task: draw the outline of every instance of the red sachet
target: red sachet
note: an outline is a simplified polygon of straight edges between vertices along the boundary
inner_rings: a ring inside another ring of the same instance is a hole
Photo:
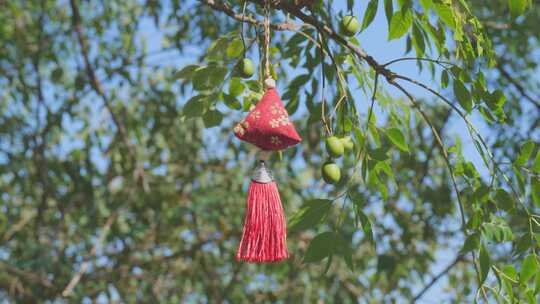
[[[243,120],[235,126],[234,131],[235,135],[242,140],[251,143],[264,150],[282,150],[290,146],[298,144],[301,140],[293,124],[289,119],[289,116],[275,88],[269,88],[262,98]]]

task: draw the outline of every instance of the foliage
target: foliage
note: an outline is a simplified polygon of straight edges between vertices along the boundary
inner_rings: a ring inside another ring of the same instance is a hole
[[[0,190],[2,194],[0,221],[0,298],[19,302],[113,300],[128,302],[398,302],[420,300],[437,281],[447,288],[436,295],[450,302],[536,302],[540,288],[540,275],[537,252],[540,237],[540,127],[540,85],[537,76],[540,9],[529,0],[480,1],[446,0],[295,1],[275,1],[271,11],[272,24],[271,69],[288,109],[305,142],[271,159],[289,221],[290,261],[274,265],[246,265],[233,262],[241,228],[247,179],[254,154],[250,147],[233,139],[230,129],[263,94],[262,74],[243,80],[236,67],[247,56],[263,71],[262,1],[72,1],[68,3],[52,1],[12,1],[0,5],[0,96]],[[406,46],[404,57],[383,63],[363,49],[363,33],[374,28],[376,18],[386,18],[388,40],[397,40]],[[324,137],[351,135],[355,149],[338,161],[344,176],[336,186],[323,185],[319,168],[325,162]],[[339,35],[340,17],[352,13],[361,20],[361,32],[351,39]],[[413,68],[407,75],[396,72],[396,64],[408,64],[430,75],[432,81],[423,84]],[[452,124],[458,126],[459,134],[451,133]]]

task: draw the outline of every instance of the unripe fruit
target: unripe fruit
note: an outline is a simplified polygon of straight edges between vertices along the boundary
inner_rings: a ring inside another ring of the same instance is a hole
[[[327,138],[325,142],[326,146],[327,153],[332,157],[336,158],[341,156],[344,152],[344,147],[342,143],[337,137],[333,136]]]
[[[349,15],[345,16],[344,16],[341,22],[341,29],[344,35],[351,37],[352,36],[356,35],[356,34],[359,30],[360,26],[358,20],[355,16]]]
[[[339,139],[344,147],[345,151],[352,151],[354,148],[354,143],[349,135]]]
[[[239,74],[240,74],[242,78],[250,78],[254,73],[254,66],[253,62],[249,59],[248,58],[244,58],[239,64]]]
[[[329,184],[335,184],[339,182],[341,178],[341,171],[338,165],[333,162],[328,162],[323,165],[322,170],[322,176],[325,182]]]

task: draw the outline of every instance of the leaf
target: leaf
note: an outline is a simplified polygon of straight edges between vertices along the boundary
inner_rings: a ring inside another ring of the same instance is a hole
[[[390,24],[393,14],[393,0],[384,0],[385,15],[386,15],[387,20],[388,24]]]
[[[183,68],[175,73],[174,76],[175,79],[184,79],[191,78],[194,72],[199,68],[201,68],[197,65],[188,65]]]
[[[498,189],[495,195],[495,200],[500,208],[506,211],[513,209],[514,205],[514,201],[509,193],[503,189]]]
[[[532,177],[531,180],[531,193],[532,199],[535,204],[539,209],[540,207],[540,178],[536,177]]]
[[[411,26],[413,18],[412,14],[410,10],[406,9],[407,10],[402,10],[397,12],[392,16],[389,27],[389,35],[388,39],[391,40],[399,38],[406,34]]]
[[[332,204],[332,201],[324,199],[314,199],[310,200],[303,204],[299,211],[292,216],[289,225],[289,232],[296,232],[296,231],[309,229],[314,227],[325,217],[329,210]]]
[[[364,14],[361,30],[362,31],[368,27],[372,22],[375,18],[378,6],[378,0],[370,0]]]
[[[236,39],[227,45],[226,52],[227,57],[231,58],[235,58],[240,56],[243,53],[244,49],[241,39]]]
[[[314,238],[311,241],[304,257],[304,263],[317,262],[333,254],[335,247],[336,236],[334,232],[324,232],[319,234]]]
[[[441,74],[441,85],[444,89],[445,88],[448,86],[449,80],[449,76],[447,70],[443,70]]]
[[[529,140],[523,144],[520,149],[520,151],[517,158],[514,163],[515,165],[519,167],[524,166],[529,159],[533,151],[535,144],[530,140]]]
[[[531,170],[535,173],[540,173],[540,150],[539,150],[536,155],[534,162],[533,160],[533,166],[532,164]]]
[[[538,266],[537,265],[536,256],[533,254],[526,256],[521,265],[520,277],[520,281],[521,283],[526,285],[527,283],[533,276],[537,271]]]
[[[454,14],[451,7],[447,4],[433,3],[432,8],[433,6],[433,9],[436,13],[441,19],[445,23],[452,29],[456,29],[456,25],[454,17]]]
[[[489,253],[484,246],[483,244],[480,249],[480,270],[481,274],[480,283],[481,285],[485,280],[489,272],[491,265],[491,263]]]
[[[467,112],[471,111],[473,107],[473,103],[471,98],[470,93],[461,80],[457,79],[454,79],[453,86],[454,93],[460,104]]]
[[[508,0],[508,4],[512,18],[516,18],[523,14],[527,8],[527,0]]]
[[[354,270],[354,266],[352,258],[352,249],[350,245],[350,241],[348,241],[340,235],[336,233],[334,242],[336,242],[336,253],[342,256],[350,270],[352,271]]]
[[[226,75],[227,71],[224,67],[214,66],[216,65],[211,65],[206,67],[202,68],[196,70],[192,81],[193,85],[193,89],[198,91],[202,91],[214,89],[222,84]]]
[[[243,92],[245,88],[240,78],[236,77],[232,77],[229,84],[229,94],[234,97],[240,96]]]
[[[209,110],[204,113],[203,117],[203,121],[206,128],[209,128],[214,127],[220,125],[223,119],[223,114],[217,110],[213,109],[215,110]]]
[[[475,250],[479,247],[480,243],[480,239],[478,234],[477,233],[473,233],[467,237],[462,248],[460,252],[463,254],[464,253]]]
[[[197,95],[188,100],[184,106],[182,112],[185,117],[190,118],[201,116],[204,112],[206,105],[204,101],[206,100],[207,96],[203,95]]]
[[[357,211],[365,236],[372,245],[375,245],[375,242],[372,229],[372,224],[370,220],[366,214],[359,210],[357,210]]]
[[[402,132],[397,128],[391,128],[386,131],[387,138],[388,137],[393,144],[401,150],[405,152],[408,152],[409,150],[408,146],[405,140],[405,138]]]

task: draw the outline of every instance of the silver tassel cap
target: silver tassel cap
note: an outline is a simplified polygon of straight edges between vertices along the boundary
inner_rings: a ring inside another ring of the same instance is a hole
[[[260,160],[257,165],[254,171],[252,176],[252,180],[259,183],[269,183],[273,181],[273,177],[270,171],[267,166],[265,161],[261,160]]]

